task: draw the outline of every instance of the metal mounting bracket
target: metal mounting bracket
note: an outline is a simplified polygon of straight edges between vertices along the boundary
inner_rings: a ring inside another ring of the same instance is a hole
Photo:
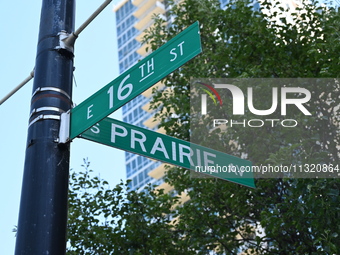
[[[34,115],[33,114],[43,111],[53,111],[55,112],[64,113],[65,111],[59,108],[55,107],[39,107],[41,108],[34,109],[31,111],[29,119],[30,118]]]
[[[72,33],[70,34],[63,30],[62,31],[58,33],[59,39],[59,46],[57,46],[54,48],[60,52],[61,52],[70,57],[73,57],[74,55],[74,44],[77,37],[74,33]]]
[[[58,115],[51,115],[49,114],[45,115],[43,114],[38,116],[30,122],[28,126],[29,127],[36,122],[42,120],[49,119],[60,120],[60,116]]]
[[[33,98],[37,93],[47,91],[52,91],[57,92],[64,95],[69,99],[71,100],[71,97],[63,90],[59,88],[53,87],[39,87],[33,92],[32,97]]]
[[[70,111],[61,114],[60,119],[60,125],[58,143],[60,144],[64,144],[70,141],[69,135],[70,133]]]

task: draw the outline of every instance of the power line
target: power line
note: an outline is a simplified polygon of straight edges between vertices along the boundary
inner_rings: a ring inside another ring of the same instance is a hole
[[[23,81],[16,87],[10,92],[2,99],[1,98],[0,105],[3,103],[14,94],[22,87],[31,80],[34,76],[34,69],[27,78]]]

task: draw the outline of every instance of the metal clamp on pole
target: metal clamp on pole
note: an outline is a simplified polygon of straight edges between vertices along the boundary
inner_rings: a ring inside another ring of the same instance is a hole
[[[49,91],[53,91],[64,95],[69,99],[71,100],[71,97],[63,90],[59,88],[51,87],[39,87],[33,92],[32,97],[33,98],[37,93],[42,92]]]
[[[55,107],[39,107],[41,108],[33,109],[31,112],[29,117],[30,119],[33,115],[33,114],[43,111],[51,111],[60,113],[64,113],[65,111],[59,108]]]
[[[67,34],[66,31],[62,31],[58,34],[60,39],[60,44],[57,49],[63,49],[68,51],[72,53],[73,55],[74,49],[74,44],[79,35],[105,8],[113,0],[106,0],[81,26],[75,31],[70,34]]]
[[[62,31],[58,33],[59,39],[59,46],[56,46],[55,49],[67,55],[72,58],[74,55],[74,45],[76,37],[71,37],[73,38],[75,39],[71,40],[66,40],[71,36],[66,31],[62,30]]]
[[[52,119],[56,120],[60,120],[60,115],[52,115],[46,114],[48,115],[41,114],[43,115],[40,115],[31,121],[28,126],[29,127],[36,122],[41,120]]]

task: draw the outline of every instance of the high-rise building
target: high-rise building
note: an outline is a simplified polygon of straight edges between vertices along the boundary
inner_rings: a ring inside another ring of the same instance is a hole
[[[147,54],[146,49],[146,45],[142,45],[141,42],[145,29],[149,28],[153,23],[152,16],[156,14],[164,15],[166,11],[164,1],[154,0],[116,0],[114,3],[114,10],[116,14],[116,22],[118,46],[119,65],[120,73],[124,72]],[[126,172],[127,179],[131,179],[130,187],[135,190],[143,189],[144,185],[151,184],[159,185],[162,181],[161,179],[157,180],[147,174],[161,165],[161,163],[132,153],[125,152]],[[151,97],[151,88],[122,107],[123,115],[123,121],[137,126],[154,130],[157,129],[157,123],[152,120],[153,113],[148,111],[148,103]]]

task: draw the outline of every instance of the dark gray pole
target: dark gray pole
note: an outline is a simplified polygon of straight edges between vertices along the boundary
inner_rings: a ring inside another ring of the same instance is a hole
[[[39,255],[46,254],[65,255],[66,245],[67,203],[69,167],[69,144],[58,145],[58,136],[60,121],[60,114],[70,109],[72,104],[71,100],[72,88],[73,57],[72,50],[64,46],[60,39],[64,36],[74,31],[74,19],[75,5],[74,0],[43,0],[42,6],[39,36],[37,50],[32,98],[31,103],[25,163],[20,207],[15,254]]]

